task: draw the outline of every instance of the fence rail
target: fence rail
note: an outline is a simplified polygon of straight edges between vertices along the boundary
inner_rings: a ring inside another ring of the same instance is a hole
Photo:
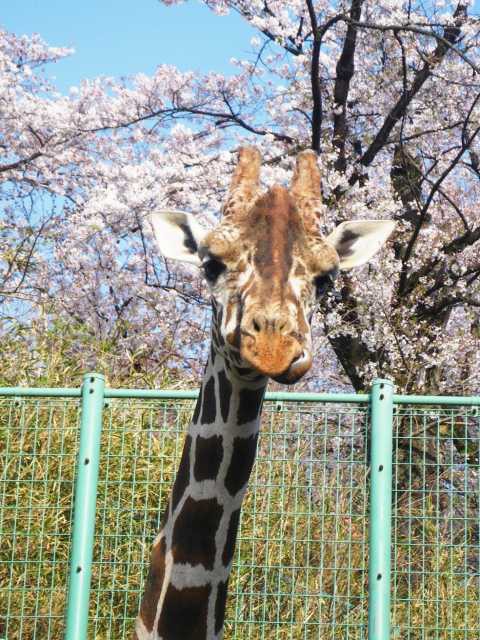
[[[480,398],[394,395],[390,381],[376,380],[369,394],[267,393],[259,452],[242,516],[230,588],[225,637],[241,640],[313,640],[462,639],[480,636]],[[71,640],[128,638],[137,612],[149,551],[173,479],[196,391],[108,390],[101,375],[87,374],[81,389],[0,388],[0,640]]]

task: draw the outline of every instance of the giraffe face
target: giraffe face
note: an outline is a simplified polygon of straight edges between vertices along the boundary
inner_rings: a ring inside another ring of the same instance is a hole
[[[338,271],[339,257],[335,249],[318,234],[307,234],[293,196],[284,187],[274,187],[255,202],[242,219],[241,223],[227,218],[203,238],[198,251],[205,276],[211,288],[214,313],[214,347],[238,370],[252,370],[257,374],[268,376],[282,383],[294,383],[311,368],[312,348],[310,321],[315,305]]]
[[[211,290],[213,310],[213,347],[222,354],[231,370],[247,380],[263,375],[286,384],[295,383],[309,370],[312,360],[312,347],[310,322],[315,305],[328,288],[338,271],[352,268],[367,262],[387,240],[395,225],[392,221],[365,221],[343,222],[326,239],[320,234],[318,222],[322,209],[320,187],[320,175],[316,155],[310,151],[299,154],[291,189],[276,185],[261,195],[259,188],[260,155],[255,148],[242,148],[220,224],[211,232],[204,232],[196,222],[194,216],[183,212],[165,211],[152,215],[151,222],[161,253],[166,257],[192,262],[201,268]]]

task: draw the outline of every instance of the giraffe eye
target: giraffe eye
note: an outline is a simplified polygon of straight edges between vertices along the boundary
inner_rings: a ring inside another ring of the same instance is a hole
[[[211,258],[203,262],[202,266],[206,278],[209,283],[213,284],[218,278],[226,269],[226,265],[219,260],[214,258]]]
[[[338,272],[338,269],[334,269],[329,272],[318,276],[314,278],[315,294],[317,298],[321,298],[332,286],[336,276]]]

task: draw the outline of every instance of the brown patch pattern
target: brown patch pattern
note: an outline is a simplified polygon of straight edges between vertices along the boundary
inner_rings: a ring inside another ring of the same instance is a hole
[[[201,386],[195,407],[192,419],[193,423],[197,425],[200,413],[200,412],[202,405],[202,394],[203,390]]]
[[[234,438],[233,443],[233,451],[229,467],[225,479],[225,485],[230,494],[233,496],[237,494],[239,490],[243,488],[248,481],[253,465],[255,459],[258,433],[246,438]]]
[[[239,524],[240,514],[241,510],[239,509],[232,512],[229,523],[225,545],[222,554],[222,561],[224,566],[227,567],[230,563],[233,557],[234,552],[237,533]]]
[[[191,435],[186,435],[185,442],[179,467],[172,492],[172,513],[174,512],[186,489],[189,483],[190,475],[190,452],[192,440]]]
[[[262,402],[265,389],[263,386],[256,389],[243,389],[240,391],[238,412],[237,419],[237,423],[240,425],[250,422],[256,419],[262,407]]]
[[[217,340],[219,347],[225,347],[225,342],[222,331],[223,313],[223,307],[219,306],[216,314],[214,323],[217,328]]]
[[[209,438],[205,438],[198,436],[196,440],[195,460],[194,469],[194,477],[198,482],[209,479],[216,479],[221,462],[223,458],[222,436],[213,436]]]
[[[295,268],[294,275],[298,277],[300,276],[304,276],[306,274],[306,270],[304,265],[303,264],[299,262],[296,266]]]
[[[227,377],[224,370],[221,370],[218,374],[219,390],[220,402],[220,406],[222,418],[225,423],[227,422],[229,413],[231,396],[232,392],[232,385],[230,381]]]
[[[158,544],[154,546],[151,555],[149,571],[145,590],[140,609],[140,616],[144,624],[148,631],[152,631],[158,602],[161,592],[164,578],[165,568],[166,542],[163,537]]]
[[[244,377],[252,375],[254,371],[254,369],[245,367],[236,367],[236,371],[239,376]],[[256,374],[260,375],[261,378],[261,374]]]
[[[217,592],[215,604],[215,632],[216,634],[220,633],[224,623],[225,611],[227,596],[228,581],[224,582],[219,582],[217,588]]]
[[[208,602],[211,592],[211,584],[199,587],[188,587],[178,590],[173,585],[169,585],[166,594],[158,624],[158,635],[165,640],[206,640],[207,628]]]
[[[201,420],[201,424],[210,424],[215,422],[216,416],[216,408],[215,385],[215,380],[214,376],[211,376],[205,385],[203,391],[203,400]]]
[[[172,550],[174,563],[187,563],[193,566],[201,564],[208,570],[213,570],[216,550],[215,537],[223,512],[223,508],[215,498],[200,500],[195,500],[189,495],[175,521],[172,539]]]
[[[295,239],[299,236],[300,220],[293,200],[285,187],[273,186],[257,203],[251,214],[253,225],[252,231],[256,237],[254,263],[257,271],[264,281],[268,282],[268,286],[271,292],[278,293],[287,281],[292,264],[292,250]]]

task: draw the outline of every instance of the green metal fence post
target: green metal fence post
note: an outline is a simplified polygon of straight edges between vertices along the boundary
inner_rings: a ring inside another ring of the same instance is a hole
[[[100,443],[104,398],[104,376],[93,373],[84,376],[82,390],[80,438],[75,485],[74,516],[70,565],[69,590],[67,606],[65,640],[87,640],[88,615],[94,535],[97,490],[100,454]]]
[[[369,559],[369,585],[368,640],[390,640],[390,577],[391,555],[391,512],[392,490],[392,456],[393,386],[392,381],[377,379],[372,383],[371,396],[371,473],[370,506]]]

